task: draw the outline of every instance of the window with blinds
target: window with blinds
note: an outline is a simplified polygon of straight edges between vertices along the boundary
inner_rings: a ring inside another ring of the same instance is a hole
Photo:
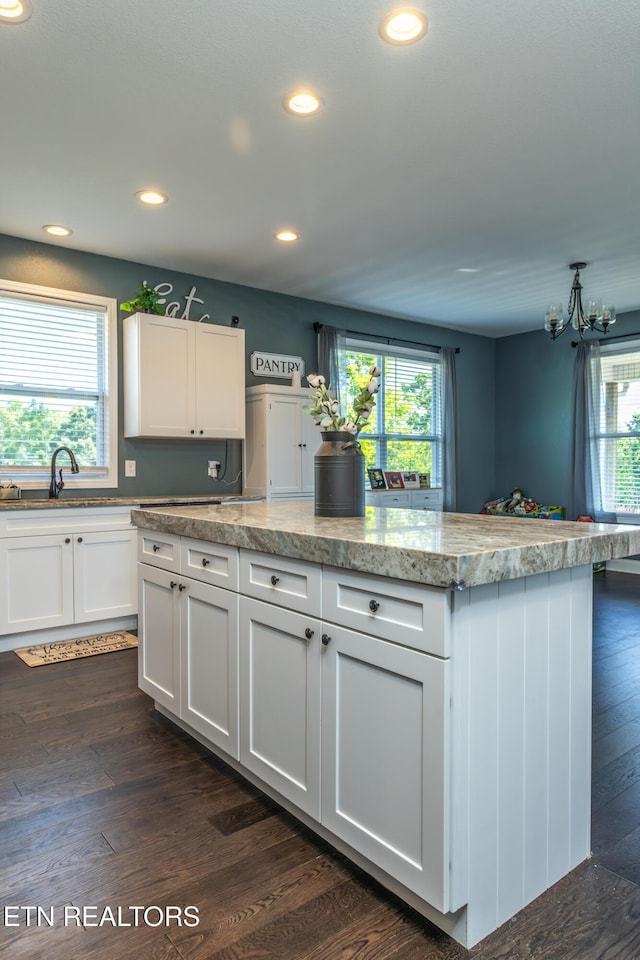
[[[17,481],[36,480],[48,472],[53,451],[59,446],[68,446],[73,450],[81,470],[77,485],[92,486],[117,476],[117,464],[114,460],[115,443],[110,428],[116,429],[114,367],[109,349],[115,350],[115,301],[62,291],[45,290],[0,282],[0,476],[10,476]]]
[[[600,350],[600,375],[593,380],[598,386],[600,396],[596,398],[597,422],[596,442],[599,455],[600,479],[604,510],[618,515],[620,519],[640,519],[640,339],[601,345]]]
[[[431,486],[438,486],[442,481],[442,437],[443,433],[442,410],[441,369],[439,353],[431,351],[348,338],[341,368],[344,373],[344,381],[341,385],[341,396],[346,398],[345,409],[351,406],[354,395],[367,377],[369,366],[377,366],[381,369],[380,388],[369,427],[359,434],[359,440],[366,459],[367,467],[377,467],[383,470],[427,473],[431,474]]]

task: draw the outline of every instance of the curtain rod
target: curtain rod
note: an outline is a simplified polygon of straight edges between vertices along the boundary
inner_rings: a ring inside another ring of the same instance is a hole
[[[640,338],[640,332],[621,335],[614,337],[606,337],[594,338],[585,342],[596,342],[601,343],[606,342],[608,343],[621,341],[627,339],[633,338],[637,339]],[[571,341],[571,347],[576,348],[581,341]]]
[[[410,341],[397,338],[390,338],[372,334],[363,334],[362,331],[345,330],[344,333],[359,337],[363,339],[374,340],[388,344],[398,343],[399,344],[405,344],[414,347],[436,350],[442,350],[441,346]],[[313,326],[314,332],[318,333],[324,325],[318,322],[314,322]],[[460,353],[460,348],[456,346],[455,351],[456,354]]]

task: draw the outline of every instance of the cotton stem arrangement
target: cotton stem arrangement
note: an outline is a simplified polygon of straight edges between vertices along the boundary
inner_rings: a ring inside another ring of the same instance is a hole
[[[341,416],[339,408],[339,403],[327,390],[325,377],[320,374],[311,374],[306,378],[313,391],[312,398],[312,403],[308,408],[310,415],[314,417],[318,426],[324,431],[337,432],[344,432],[354,437],[366,426],[375,405],[375,395],[379,389],[380,368],[373,366],[369,368],[369,379],[356,395],[349,417]]]

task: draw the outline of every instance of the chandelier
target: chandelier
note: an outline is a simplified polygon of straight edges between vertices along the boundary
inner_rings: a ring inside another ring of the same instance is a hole
[[[545,330],[551,334],[551,339],[555,340],[570,326],[577,331],[582,339],[585,331],[594,331],[606,334],[609,327],[616,319],[615,307],[605,305],[599,300],[590,300],[586,302],[586,310],[582,300],[582,285],[580,281],[580,271],[588,265],[584,262],[570,263],[570,269],[575,271],[569,299],[567,311],[568,315],[566,321],[563,316],[563,308],[561,304],[547,306],[544,325]]]

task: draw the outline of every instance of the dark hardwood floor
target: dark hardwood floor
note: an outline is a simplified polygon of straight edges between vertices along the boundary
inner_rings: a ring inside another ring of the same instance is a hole
[[[154,712],[151,701],[136,688],[136,651],[125,651],[30,670],[12,652],[0,655],[0,953],[15,960],[210,960],[387,960],[640,960],[640,581],[634,576],[609,572],[595,577],[593,812],[593,857],[468,953],[378,886],[227,767]],[[101,926],[74,926],[78,907],[98,907],[90,921],[98,922],[106,905],[114,911]],[[176,911],[192,905],[199,909],[199,926],[177,925]],[[133,926],[132,906],[149,908],[145,924]],[[167,907],[177,908],[164,926]],[[26,907],[42,908],[40,918]]]

